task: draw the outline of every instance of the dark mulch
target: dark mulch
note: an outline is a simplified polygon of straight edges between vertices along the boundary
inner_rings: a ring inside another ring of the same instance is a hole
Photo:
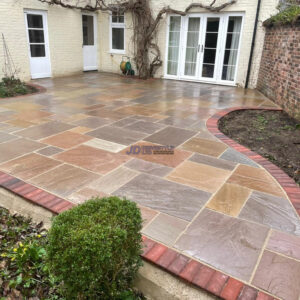
[[[287,113],[280,111],[245,110],[244,110],[232,112],[220,119],[219,124],[219,128],[225,135],[229,137],[266,158],[283,170],[300,185],[300,122],[290,117]]]

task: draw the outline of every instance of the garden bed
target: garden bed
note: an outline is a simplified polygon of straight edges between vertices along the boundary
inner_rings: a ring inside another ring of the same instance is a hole
[[[16,78],[12,77],[5,77],[7,78],[3,78],[0,82],[0,98],[7,98],[21,96],[35,93],[39,91],[34,85],[27,84]]]
[[[31,219],[15,214],[11,214],[7,209],[0,206],[0,299],[46,299],[51,300],[76,299],[145,300],[144,295],[132,287],[133,281],[142,262],[140,257],[141,247],[141,217],[140,212],[135,203],[115,198],[94,199],[61,214],[53,219],[50,232],[43,228],[43,223],[34,223]],[[127,221],[128,214],[132,217],[133,221]],[[122,250],[119,243],[123,245]],[[91,210],[96,212],[91,214]]]
[[[282,111],[243,110],[242,110],[232,112],[220,119],[219,124],[219,129],[227,136],[266,158],[279,167],[284,171],[300,185],[300,124],[286,113]]]

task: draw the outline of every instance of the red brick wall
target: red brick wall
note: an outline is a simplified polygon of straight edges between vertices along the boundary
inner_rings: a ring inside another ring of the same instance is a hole
[[[261,92],[285,109],[290,114],[300,120],[300,23],[293,26],[289,25],[266,28],[266,32],[264,45],[257,87]]]

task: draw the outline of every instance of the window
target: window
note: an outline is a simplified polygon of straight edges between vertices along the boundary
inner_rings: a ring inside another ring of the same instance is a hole
[[[111,36],[110,44],[111,52],[124,54],[125,52],[125,28],[124,13],[117,13],[113,12],[111,16],[111,31],[110,38]]]

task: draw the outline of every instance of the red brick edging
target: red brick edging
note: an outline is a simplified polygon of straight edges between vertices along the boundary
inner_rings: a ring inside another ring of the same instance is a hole
[[[279,111],[283,110],[279,108],[268,108],[246,107],[235,107],[220,111],[207,120],[206,125],[207,129],[220,140],[228,145],[232,148],[243,154],[265,168],[277,181],[286,193],[299,216],[300,216],[300,189],[293,179],[288,176],[285,172],[268,160],[258,154],[243,146],[228,137],[221,132],[218,128],[218,123],[221,118],[227,114],[234,111],[243,110],[262,110]]]

